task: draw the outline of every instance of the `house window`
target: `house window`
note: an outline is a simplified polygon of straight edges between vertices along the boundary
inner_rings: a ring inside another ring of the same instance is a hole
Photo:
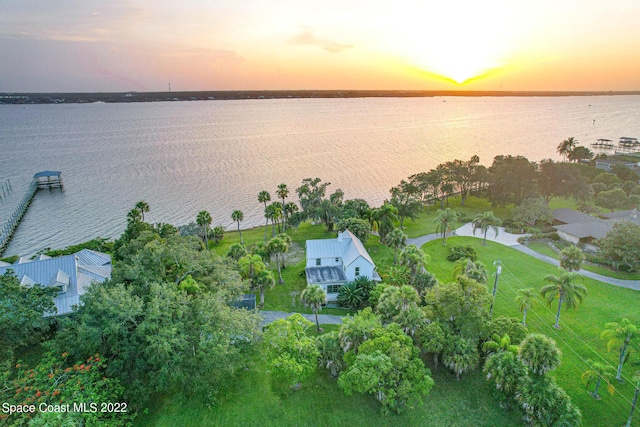
[[[336,257],[335,259],[335,263],[339,263],[339,257]]]
[[[321,259],[319,258],[317,258],[315,262],[316,267],[317,266],[321,266]]]
[[[327,285],[327,293],[338,293],[340,289],[343,286],[340,284],[336,285]]]
[[[355,276],[359,276],[360,274],[360,267],[355,267]]]

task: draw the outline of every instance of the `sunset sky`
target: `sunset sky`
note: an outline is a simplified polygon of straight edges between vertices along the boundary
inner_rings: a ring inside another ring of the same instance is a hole
[[[290,0],[186,0],[169,2],[161,0],[0,0],[0,92],[148,91],[183,90],[288,89],[557,90],[640,90],[640,0],[475,0],[471,1],[341,0],[308,1]]]

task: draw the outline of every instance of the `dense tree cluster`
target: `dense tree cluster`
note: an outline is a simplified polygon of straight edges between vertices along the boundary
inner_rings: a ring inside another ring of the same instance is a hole
[[[244,310],[231,308],[231,303],[247,288],[232,261],[205,250],[197,239],[140,227],[138,222],[130,222],[128,229],[118,243],[117,253],[119,260],[114,266],[111,279],[99,286],[93,286],[82,297],[82,304],[72,318],[63,320],[62,328],[54,343],[59,352],[66,351],[75,361],[97,353],[109,361],[105,370],[107,376],[118,379],[125,387],[125,397],[135,406],[145,402],[150,394],[165,392],[178,387],[188,394],[211,401],[237,369],[243,367],[258,336],[258,317]]]

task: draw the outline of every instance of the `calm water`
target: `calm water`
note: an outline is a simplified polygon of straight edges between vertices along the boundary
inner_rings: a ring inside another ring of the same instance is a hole
[[[245,213],[244,227],[263,224],[262,209],[255,196],[265,188],[273,193],[279,183],[287,183],[292,194],[303,178],[316,176],[332,183],[328,190],[343,189],[347,198],[361,197],[376,205],[388,197],[388,189],[413,173],[425,171],[445,161],[478,154],[483,164],[490,165],[495,154],[521,154],[533,160],[556,157],[555,146],[571,135],[587,146],[598,138],[640,137],[640,97],[636,96],[593,97],[523,98],[403,98],[361,99],[304,99],[71,105],[0,106],[0,185],[10,179],[14,191],[0,203],[0,221],[4,221],[22,196],[35,171],[62,170],[65,190],[39,192],[5,254],[30,254],[44,247],[59,248],[98,236],[115,238],[124,230],[126,213],[141,199],[152,206],[146,220],[180,225],[193,221],[200,210],[210,211],[214,225],[233,226],[230,215],[235,208]]]

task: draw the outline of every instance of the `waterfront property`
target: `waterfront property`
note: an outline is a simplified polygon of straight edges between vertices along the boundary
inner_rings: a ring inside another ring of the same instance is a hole
[[[80,304],[80,297],[94,281],[101,283],[110,277],[112,267],[110,255],[88,249],[84,249],[74,254],[52,258],[42,254],[35,259],[21,258],[13,264],[0,262],[0,274],[4,274],[8,271],[12,271],[20,281],[21,285],[29,287],[37,284],[46,287],[56,287],[59,291],[54,300],[58,312],[47,314],[51,316],[67,315],[73,311],[73,306]]]
[[[339,233],[336,239],[318,239],[306,241],[306,266],[305,270],[308,285],[316,284],[321,286],[325,291],[327,296],[327,302],[335,302],[341,286],[347,282],[352,281],[361,276],[377,281],[382,280],[375,270],[376,266],[361,241],[348,230]]]

